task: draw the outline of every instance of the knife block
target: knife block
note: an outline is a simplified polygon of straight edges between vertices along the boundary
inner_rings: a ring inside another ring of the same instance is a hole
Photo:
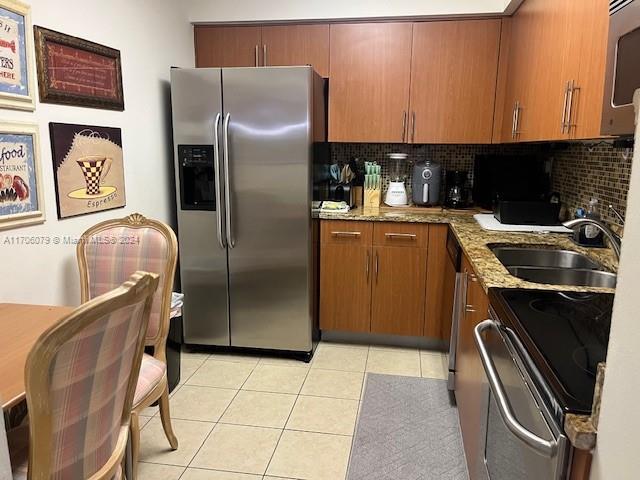
[[[364,189],[364,198],[363,207],[366,209],[379,209],[381,202],[381,189]]]

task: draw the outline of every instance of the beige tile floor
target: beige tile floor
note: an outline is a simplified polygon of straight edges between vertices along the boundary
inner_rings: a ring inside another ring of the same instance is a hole
[[[311,364],[305,364],[295,360],[226,354],[183,353],[181,383],[172,394],[170,403],[174,429],[180,443],[178,451],[170,451],[155,407],[146,409],[142,418],[140,479],[195,480],[339,480],[345,477],[366,372],[445,379],[447,370],[447,356],[439,352],[405,348],[328,343],[324,342],[319,345]]]

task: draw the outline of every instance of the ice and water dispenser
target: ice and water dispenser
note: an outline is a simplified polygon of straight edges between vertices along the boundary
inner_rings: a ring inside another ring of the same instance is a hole
[[[214,150],[212,145],[178,145],[180,192],[181,206],[182,210],[216,210],[215,187]]]

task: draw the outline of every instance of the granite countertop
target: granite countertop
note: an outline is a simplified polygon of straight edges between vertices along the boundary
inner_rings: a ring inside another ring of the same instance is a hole
[[[495,245],[508,245],[539,246],[543,248],[561,248],[582,253],[602,264],[609,271],[617,271],[617,261],[611,249],[581,247],[572,242],[567,234],[498,232],[483,230],[472,216],[479,211],[413,207],[403,208],[382,208],[366,211],[355,209],[347,213],[332,213],[320,212],[318,217],[325,220],[339,220],[449,224],[465,253],[472,264],[479,280],[486,292],[491,287],[512,288],[521,288],[566,291],[589,291],[607,293],[614,293],[615,289],[608,288],[541,284],[526,281],[512,276],[492,252],[489,247]],[[565,431],[572,445],[577,449],[591,450],[595,447],[597,432],[597,420],[600,403],[600,393],[604,375],[604,364],[599,369],[592,415],[566,415],[564,427]]]
[[[574,291],[588,291],[612,293],[616,290],[610,288],[539,284],[513,277],[490,250],[489,245],[518,246],[539,246],[543,248],[561,248],[582,253],[602,264],[607,270],[616,272],[617,268],[617,261],[611,249],[581,247],[572,242],[569,235],[544,233],[520,233],[483,230],[472,216],[479,210],[448,210],[440,208],[430,208],[412,207],[402,208],[382,207],[378,209],[369,210],[355,209],[347,213],[335,213],[319,212],[319,218],[325,220],[341,220],[420,223],[444,223],[450,225],[462,248],[473,266],[481,284],[486,291],[492,287]]]

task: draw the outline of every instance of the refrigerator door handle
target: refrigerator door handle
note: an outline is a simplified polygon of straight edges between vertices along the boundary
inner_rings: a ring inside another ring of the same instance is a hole
[[[231,218],[232,218],[231,197],[230,192],[229,169],[229,138],[228,138],[230,118],[230,113],[227,113],[224,120],[223,129],[223,148],[225,188],[225,201],[226,223],[226,229],[227,245],[232,249],[236,246],[233,237]]]
[[[219,128],[222,115],[219,112],[216,116],[214,124],[214,168],[216,184],[215,183],[217,214],[216,218],[217,224],[217,238],[221,249],[225,249],[226,245],[223,233],[224,228],[222,216],[224,211],[221,192],[222,188],[221,177],[219,141]]]

